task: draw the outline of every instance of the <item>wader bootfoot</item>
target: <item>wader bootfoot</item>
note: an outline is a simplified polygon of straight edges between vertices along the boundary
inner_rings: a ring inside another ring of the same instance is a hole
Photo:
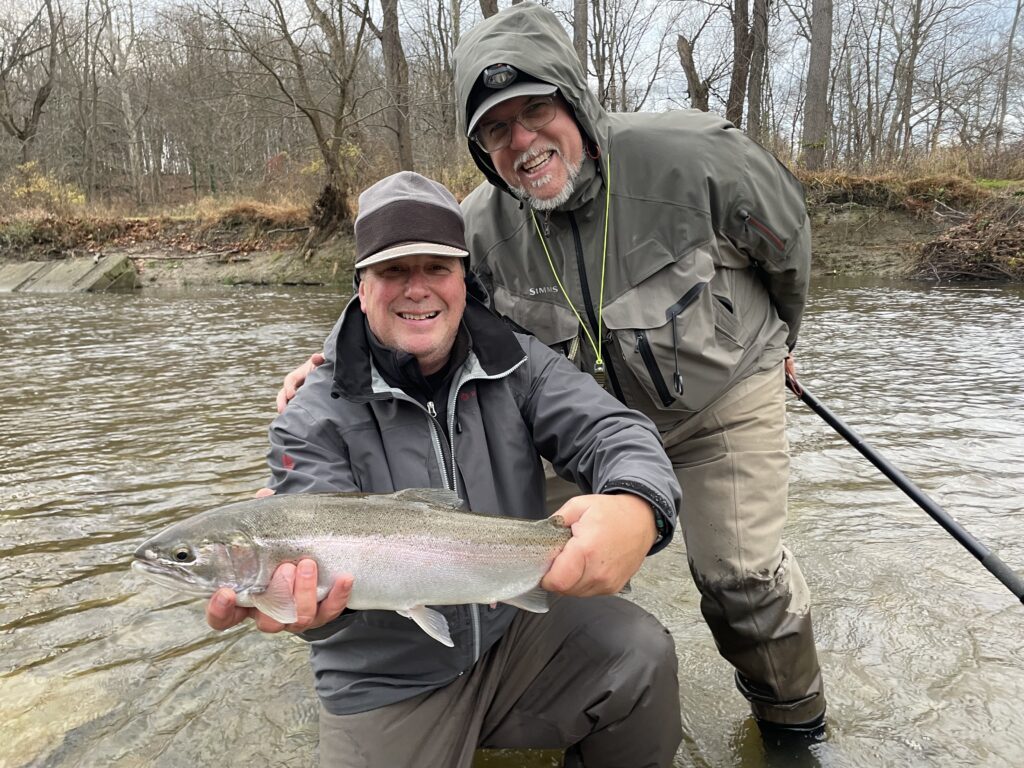
[[[806,723],[794,724],[780,724],[758,719],[756,721],[765,742],[771,741],[781,743],[786,742],[795,743],[812,743],[825,740],[826,735],[825,714],[823,713],[818,717]]]
[[[823,718],[818,727],[819,736],[792,731],[787,727],[776,728],[775,724],[764,722],[750,716],[738,727],[735,746],[739,766],[756,766],[760,768],[822,768],[832,762],[827,759],[827,743],[823,740],[824,728]]]

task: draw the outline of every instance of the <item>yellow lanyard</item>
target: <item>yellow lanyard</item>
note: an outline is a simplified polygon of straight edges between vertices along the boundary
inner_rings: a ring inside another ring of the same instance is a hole
[[[605,369],[602,354],[602,347],[603,335],[602,331],[604,290],[607,253],[607,245],[609,225],[611,176],[610,171],[610,158],[605,156],[605,167],[606,205],[604,224],[599,302],[597,322],[597,339],[596,344],[590,331],[562,283],[556,270],[540,226],[535,214],[531,208],[531,216],[553,275],[559,288],[577,319],[587,338],[596,356],[594,371],[595,377],[603,384]]]

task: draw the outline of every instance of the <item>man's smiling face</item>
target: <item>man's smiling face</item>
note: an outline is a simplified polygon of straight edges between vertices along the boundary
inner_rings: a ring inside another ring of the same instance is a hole
[[[583,160],[583,138],[569,108],[560,97],[555,97],[556,114],[553,120],[536,131],[529,131],[518,122],[511,122],[511,136],[509,146],[489,154],[498,174],[519,196],[528,199],[536,210],[550,210],[565,202],[570,196]],[[512,121],[532,101],[547,97],[521,96],[496,105],[486,113],[480,121],[481,127],[490,123]]]
[[[462,258],[430,255],[412,255],[386,261],[366,267],[361,272],[358,294],[362,310],[367,316],[370,329],[381,343],[391,348],[409,353],[416,357],[424,374],[429,375],[441,369],[449,357],[465,309],[466,295]]]

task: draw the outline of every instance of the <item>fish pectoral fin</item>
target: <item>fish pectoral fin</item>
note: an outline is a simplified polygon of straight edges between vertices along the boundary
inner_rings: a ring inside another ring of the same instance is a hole
[[[539,586],[531,590],[520,595],[502,600],[502,602],[530,612],[539,613],[544,613],[549,610],[550,602],[550,593]]]
[[[284,579],[272,579],[264,592],[250,594],[250,598],[254,607],[279,622],[285,624],[290,624],[296,621],[297,617],[296,609],[290,584]]]
[[[398,614],[411,619],[431,637],[448,647],[455,647],[451,638],[447,619],[441,613],[425,606],[415,606],[407,610],[397,610]]]

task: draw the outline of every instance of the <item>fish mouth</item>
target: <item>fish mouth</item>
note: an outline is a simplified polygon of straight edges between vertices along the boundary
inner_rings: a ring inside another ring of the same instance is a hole
[[[137,558],[132,561],[131,569],[135,572],[158,584],[168,587],[180,592],[207,595],[212,594],[215,590],[210,587],[197,583],[193,575],[175,565]]]

